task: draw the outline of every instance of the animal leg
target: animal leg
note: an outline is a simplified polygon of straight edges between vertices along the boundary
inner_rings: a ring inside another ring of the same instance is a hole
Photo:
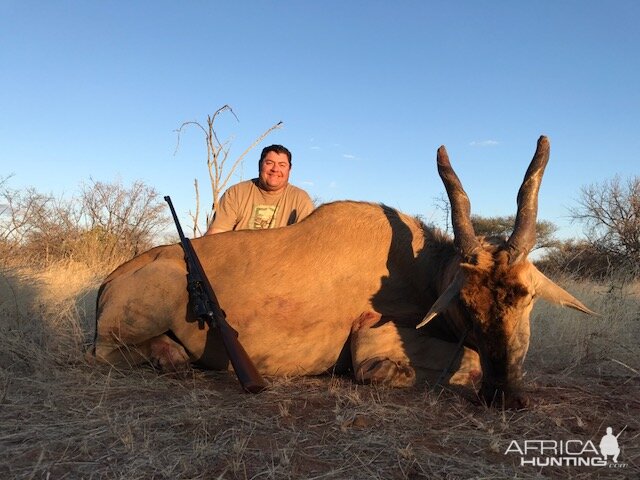
[[[355,373],[356,381],[363,383],[371,383],[388,385],[394,387],[408,387],[414,385],[416,377],[414,369],[406,362],[401,360],[392,360],[388,358],[382,358],[376,357],[368,359],[360,364]]]
[[[117,342],[96,342],[95,355],[92,351],[85,356],[89,362],[105,363],[117,366],[131,366],[143,363],[150,362],[164,371],[177,371],[182,370],[191,363],[189,356],[183,347],[165,334],[162,334],[135,345],[130,345]]]
[[[184,349],[165,334],[169,331],[174,331],[173,324],[185,324],[185,308],[189,295],[184,287],[184,273],[182,262],[169,258],[153,261],[145,254],[113,272],[101,287],[97,303],[96,316],[96,333],[94,351],[87,355],[87,360],[122,366],[138,364],[151,361],[156,363],[162,368],[171,368],[184,363],[188,357]]]
[[[364,312],[354,324],[351,343],[354,370],[357,381],[389,384],[393,386],[410,386],[417,383],[435,384],[440,378],[443,384],[477,387],[480,383],[482,376],[478,352],[466,347],[459,349],[458,344],[437,338],[411,327],[400,326],[392,321],[387,321],[381,324],[381,315],[374,312]]]
[[[423,333],[412,328],[399,328],[399,332],[403,340],[405,350],[411,362],[417,373],[417,378],[419,383],[425,382],[432,385],[439,380],[444,384],[477,387],[482,377],[479,357],[476,351],[465,347],[459,348],[457,343],[446,341]]]
[[[479,356],[477,352],[464,346],[460,364],[457,370],[453,371],[448,381],[449,384],[454,385],[459,385],[470,386],[476,389],[480,385],[482,378],[482,373]]]
[[[151,356],[151,361],[163,371],[181,371],[187,369],[190,364],[190,358],[183,346],[179,344],[164,334],[148,340]]]
[[[395,387],[408,387],[415,384],[416,376],[403,347],[397,326],[392,322],[387,322],[381,325],[373,327],[368,326],[380,319],[381,315],[374,312],[365,312],[354,324],[354,330],[352,330],[351,349],[355,377],[358,382],[383,384]]]
[[[204,329],[198,329],[196,319],[186,322],[176,322],[171,330],[188,352],[192,360],[207,368],[215,370],[227,370],[230,366],[226,351],[220,335],[218,329],[212,329],[205,325]]]
[[[132,366],[144,363],[150,360],[150,351],[142,345],[142,349],[132,345],[127,345],[122,343],[110,342],[96,342],[95,347],[86,353],[85,358],[87,362],[91,364],[102,363],[117,366]]]

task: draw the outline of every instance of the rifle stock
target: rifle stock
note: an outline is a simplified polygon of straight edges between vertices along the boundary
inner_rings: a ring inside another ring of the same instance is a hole
[[[195,314],[201,322],[206,322],[210,328],[216,328],[219,332],[228,357],[244,391],[251,393],[258,393],[264,390],[267,386],[250,358],[237,338],[238,334],[226,320],[226,316],[219,304],[216,296],[189,239],[185,237],[169,196],[163,198],[168,203],[179,234],[187,265],[187,278],[189,295],[193,305]]]

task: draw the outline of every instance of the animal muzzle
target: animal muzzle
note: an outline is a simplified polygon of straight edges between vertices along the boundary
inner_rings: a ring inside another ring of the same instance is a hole
[[[529,401],[522,388],[522,366],[523,356],[518,349],[514,351],[509,344],[501,348],[494,348],[493,352],[481,352],[481,364],[483,372],[482,381],[479,393],[480,398],[485,404],[499,408],[514,409],[520,409],[527,408]]]
[[[486,405],[498,408],[512,409],[519,410],[527,408],[530,403],[529,397],[522,391],[519,385],[515,384],[503,384],[483,381],[479,394],[481,399]]]

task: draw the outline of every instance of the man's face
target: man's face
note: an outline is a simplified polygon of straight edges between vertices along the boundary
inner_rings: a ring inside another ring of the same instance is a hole
[[[261,187],[265,190],[275,192],[282,190],[287,185],[291,168],[286,154],[269,151],[261,162],[259,172],[259,182]]]

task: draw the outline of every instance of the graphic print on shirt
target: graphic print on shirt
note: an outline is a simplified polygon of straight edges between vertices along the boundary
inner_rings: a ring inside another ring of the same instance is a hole
[[[274,228],[277,224],[277,211],[278,207],[275,205],[255,205],[253,212],[249,221],[249,229],[259,229]]]

